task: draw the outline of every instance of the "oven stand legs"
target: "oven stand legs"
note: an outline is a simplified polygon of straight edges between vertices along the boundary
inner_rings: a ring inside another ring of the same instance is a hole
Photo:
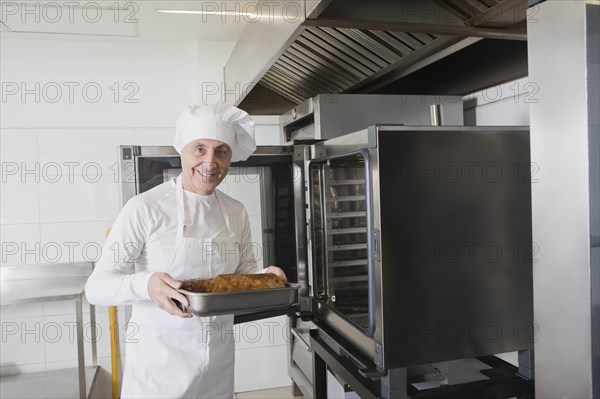
[[[385,398],[404,399],[408,398],[407,393],[407,372],[406,368],[398,368],[394,369],[388,369],[388,372],[385,376],[381,377],[381,398]]]
[[[479,372],[489,379],[438,386],[422,390],[408,384],[408,378],[407,368],[386,369],[379,373],[365,373],[365,363],[358,360],[358,353],[351,353],[337,340],[341,337],[334,339],[322,330],[310,330],[310,340],[314,355],[314,373],[313,398],[318,399],[327,398],[327,380],[326,375],[328,369],[347,385],[362,399],[405,399],[409,397],[423,399],[428,398],[489,397],[499,398],[520,397],[525,397],[529,398],[534,396],[533,365],[533,350],[519,351],[519,368],[492,355],[477,357],[476,359],[491,367]]]
[[[533,348],[528,350],[523,350],[518,352],[518,375],[528,380],[534,380],[534,352]]]
[[[295,382],[292,379],[292,396],[296,397],[303,396],[303,393]]]
[[[316,399],[327,398],[327,379],[326,375],[327,371],[327,364],[325,360],[319,355],[315,354],[314,358],[313,383],[313,397]]]
[[[345,348],[343,349],[323,331],[311,330],[311,347],[314,353],[313,398],[318,399],[327,398],[327,380],[326,376],[328,368],[343,381],[347,384],[363,399],[374,399],[378,398],[391,399],[407,399],[407,368],[385,369],[385,375],[366,376],[363,369],[347,356]]]

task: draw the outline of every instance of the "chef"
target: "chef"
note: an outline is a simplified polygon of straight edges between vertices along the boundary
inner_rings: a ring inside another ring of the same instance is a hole
[[[132,313],[127,336],[122,398],[231,398],[233,394],[234,355],[233,316],[195,317],[179,309],[173,300],[189,305],[187,298],[177,291],[183,279],[198,278],[211,278],[224,273],[256,274],[257,267],[252,251],[249,219],[243,204],[216,189],[226,175],[231,162],[245,160],[255,151],[254,122],[245,111],[218,102],[210,105],[187,106],[177,120],[174,147],[181,154],[182,171],[179,176],[131,199],[118,216],[105,243],[101,257],[87,283],[85,291],[89,303],[103,306],[132,304]],[[279,267],[271,266],[264,270],[285,279],[285,275]]]

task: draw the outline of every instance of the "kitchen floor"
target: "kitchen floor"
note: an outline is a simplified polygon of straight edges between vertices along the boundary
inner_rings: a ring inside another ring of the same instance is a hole
[[[244,392],[236,393],[234,398],[241,399],[298,399],[302,399],[303,396],[298,397],[292,396],[292,387],[283,387],[281,388],[277,388],[264,390]]]

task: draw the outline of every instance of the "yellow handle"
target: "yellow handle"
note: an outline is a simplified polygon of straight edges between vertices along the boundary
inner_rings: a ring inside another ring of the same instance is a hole
[[[109,306],[109,312],[111,343],[111,360],[112,382],[112,399],[118,399],[119,382],[118,369],[118,324],[117,307],[113,306]]]
[[[117,307],[113,306],[109,306],[109,313],[110,334],[111,340],[110,339],[111,348],[111,362],[112,384],[112,399],[118,399],[119,395],[119,387],[118,364],[118,344],[119,340],[118,327],[118,320]],[[107,229],[106,236],[108,237],[111,229]]]

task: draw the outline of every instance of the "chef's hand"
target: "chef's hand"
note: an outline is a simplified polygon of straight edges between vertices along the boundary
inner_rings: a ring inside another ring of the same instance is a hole
[[[276,266],[269,266],[269,267],[265,269],[265,273],[270,273],[274,274],[284,281],[285,282],[287,282],[287,278],[284,271],[280,268]]]
[[[179,281],[173,278],[168,274],[163,272],[156,272],[151,277],[148,283],[148,291],[150,298],[159,308],[164,310],[171,314],[184,318],[189,318],[193,316],[189,313],[184,312],[173,302],[173,298],[188,308],[189,303],[186,297],[178,291],[182,283]]]

